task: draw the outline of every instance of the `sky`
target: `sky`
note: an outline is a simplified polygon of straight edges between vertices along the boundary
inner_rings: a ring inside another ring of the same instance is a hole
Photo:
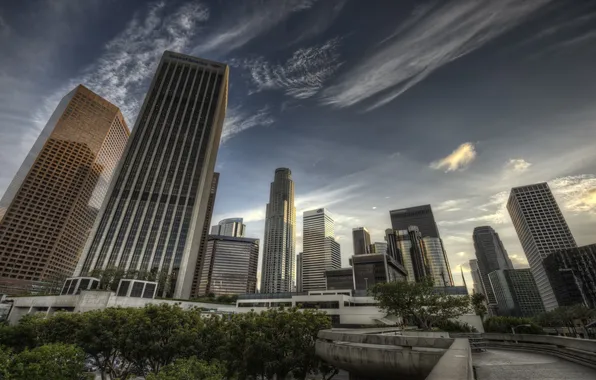
[[[11,0],[0,2],[0,195],[4,192],[61,97],[80,83],[119,106],[132,128],[160,56],[167,49],[230,64],[230,95],[216,170],[221,173],[213,221],[229,217],[243,217],[247,225],[247,236],[262,239],[270,185],[276,167],[290,167],[295,182],[297,217],[297,251],[302,248],[302,212],[324,206],[334,215],[336,236],[341,245],[343,266],[352,254],[351,228],[365,226],[370,230],[373,241],[382,241],[385,229],[390,227],[389,210],[431,203],[457,284],[461,284],[461,269],[470,288],[472,283],[467,261],[475,257],[471,233],[476,226],[490,225],[498,232],[516,268],[528,265],[505,205],[511,187],[548,181],[578,244],[596,243],[596,31],[596,3],[589,0],[445,0],[441,1],[275,0],[129,1],[105,0]]]

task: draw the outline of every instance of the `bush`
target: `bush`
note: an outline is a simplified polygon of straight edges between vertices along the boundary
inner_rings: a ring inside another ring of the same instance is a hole
[[[512,333],[512,328],[516,327],[514,332],[522,334],[544,334],[543,329],[539,326],[530,318],[525,318],[505,316],[498,316],[494,317],[490,317],[484,321],[484,328],[486,333]],[[528,324],[531,326],[519,326]]]
[[[478,332],[475,328],[467,323],[463,322],[448,320],[444,320],[434,324],[439,330],[447,332],[462,333],[473,333]]]
[[[26,350],[16,355],[9,368],[9,379],[20,380],[54,380],[77,379],[83,374],[85,354],[79,347],[73,345],[59,344],[48,344],[30,350]]]
[[[204,361],[198,360],[195,356],[187,359],[178,359],[175,362],[164,367],[157,375],[152,373],[148,375],[147,380],[222,380],[225,376],[225,369],[220,363],[216,362],[210,364]]]

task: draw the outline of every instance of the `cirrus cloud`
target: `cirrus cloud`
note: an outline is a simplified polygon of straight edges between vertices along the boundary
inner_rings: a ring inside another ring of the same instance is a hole
[[[462,144],[450,154],[447,156],[431,163],[430,167],[434,169],[440,170],[444,169],[446,173],[449,172],[458,170],[462,170],[466,168],[473,162],[476,157],[476,151],[474,146],[471,142],[467,142]]]
[[[514,171],[519,173],[527,171],[532,165],[533,164],[523,159],[510,159],[506,165],[505,166],[506,170]]]

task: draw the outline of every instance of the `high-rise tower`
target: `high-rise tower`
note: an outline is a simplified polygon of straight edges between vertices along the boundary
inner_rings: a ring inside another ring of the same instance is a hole
[[[110,188],[108,201],[104,204],[86,247],[85,255],[79,263],[77,273],[86,274],[95,269],[117,268],[128,271],[152,272],[167,275],[172,286],[164,295],[179,298],[189,298],[199,249],[202,238],[217,154],[226,110],[229,68],[223,64],[167,51],[163,55],[139,114],[122,162],[117,171],[117,175]]]
[[[368,254],[371,253],[371,240],[370,235],[368,231],[365,227],[356,227],[358,228],[353,228],[352,232],[353,244],[353,254],[356,255]]]
[[[260,293],[290,292],[293,286],[295,271],[295,238],[296,210],[294,206],[294,183],[292,179],[290,168],[277,168],[275,172],[275,176],[270,188],[270,199],[266,209],[266,215],[261,284]]]
[[[393,230],[406,230],[411,226],[417,226],[423,238],[427,236],[435,238],[440,238],[438,228],[430,205],[423,205],[412,207],[389,211]]]
[[[507,208],[528,261],[546,310],[550,311],[557,307],[558,303],[544,268],[542,260],[554,251],[578,247],[552,193],[547,182],[513,188],[508,199]]]
[[[341,267],[341,256],[339,244],[335,241],[334,228],[334,221],[329,212],[325,209],[316,209],[318,210],[305,211],[303,217],[303,241],[302,264],[302,291],[319,290],[326,290],[326,285],[325,270],[338,269]]]
[[[211,235],[227,236],[234,237],[244,237],[245,228],[247,227],[243,223],[243,218],[227,218],[229,219],[224,219],[219,222],[218,225],[211,227]]]
[[[130,133],[118,108],[80,84],[61,100],[0,202],[0,207],[6,210],[0,224],[0,292],[11,293],[28,292],[34,285],[72,275],[106,193],[116,166],[125,148]]]

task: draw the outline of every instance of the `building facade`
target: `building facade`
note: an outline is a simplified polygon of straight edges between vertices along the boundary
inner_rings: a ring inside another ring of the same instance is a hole
[[[429,237],[440,238],[439,231],[430,205],[423,205],[419,206],[389,211],[393,230],[406,230],[411,226],[417,226],[423,238],[424,237]]]
[[[270,188],[270,198],[266,210],[265,232],[262,265],[260,291],[266,293],[286,292],[291,290],[294,285],[295,267],[295,242],[296,210],[294,204],[294,185],[290,169],[286,168],[278,168],[275,172],[275,176]]]
[[[191,297],[199,297],[198,289],[202,272],[202,266],[206,253],[209,234],[208,235],[208,230],[211,223],[218,187],[220,174],[215,171],[212,181],[207,204],[207,209],[203,225],[202,235],[195,267],[191,289]]]
[[[407,273],[404,267],[390,256],[386,254],[370,254],[366,255],[354,255],[351,259],[351,263],[353,268],[354,278],[354,289],[361,290],[367,290],[376,284],[381,283],[406,280]]]
[[[318,210],[305,211],[303,215],[303,241],[302,264],[302,291],[321,290],[326,289],[325,271],[331,269],[339,269],[341,266],[341,256],[339,245],[335,240],[334,229],[334,222],[330,213],[325,209],[316,209]]]
[[[353,229],[352,233],[353,241],[353,250],[355,255],[367,254],[371,252],[371,242],[370,235],[368,231],[365,227],[358,227]]]
[[[0,223],[0,293],[14,294],[32,291],[46,283],[60,280],[73,274],[108,188],[118,162],[125,148],[129,135],[125,120],[118,108],[80,84],[63,98],[54,112],[2,198],[0,205],[5,211]]]
[[[497,304],[497,300],[490,284],[488,275],[493,271],[507,269],[513,269],[512,263],[498,235],[492,227],[488,226],[483,226],[474,228],[473,237],[477,266],[481,276],[480,280],[482,284],[481,288],[490,308]]]
[[[426,236],[422,240],[427,259],[430,275],[433,280],[434,286],[441,287],[449,287],[454,285],[452,274],[445,249],[442,240],[443,239],[430,237]]]
[[[202,269],[201,280],[198,293],[200,295],[207,295],[212,294],[217,295],[243,294],[256,292],[258,258],[259,252],[259,240],[255,239],[224,236],[211,235],[208,239],[207,249]]]
[[[411,226],[407,228],[409,229],[396,231],[397,245],[403,259],[403,265],[407,272],[407,281],[412,282],[416,282],[424,280],[426,277],[430,275],[430,270],[425,247],[422,236],[419,230],[416,226]]]
[[[300,252],[296,257],[296,291],[301,293],[302,289],[302,252]]]
[[[533,317],[545,311],[539,292],[530,269],[501,269],[489,273],[490,286],[495,297],[498,309],[498,314],[502,316]]]
[[[555,252],[545,258],[543,262],[546,272],[552,286],[557,301],[560,306],[570,306],[578,304],[583,304],[590,308],[596,308],[596,244],[566,249]]]
[[[227,103],[229,68],[223,64],[167,51],[163,55],[142,106],[125,153],[111,186],[108,198],[103,206],[77,270],[78,275],[115,267],[126,271],[150,272],[168,276],[173,289],[162,297],[189,298],[199,253],[200,244],[203,240],[205,219]]]
[[[483,294],[486,298],[486,293],[484,289],[480,271],[478,265],[478,260],[476,259],[471,259],[473,260],[469,260],[469,265],[471,270],[471,274],[473,279],[473,287],[474,293],[478,293]]]
[[[546,310],[550,311],[557,307],[558,303],[545,271],[542,261],[554,251],[578,247],[547,183],[540,183],[531,185],[513,188],[508,199],[507,208],[528,261]]]
[[[388,251],[388,243],[386,242],[374,242],[371,246],[371,253],[377,253],[386,254]]]
[[[215,235],[237,237],[244,237],[246,227],[243,223],[243,218],[229,218],[220,221],[216,226],[211,226],[211,235]]]

